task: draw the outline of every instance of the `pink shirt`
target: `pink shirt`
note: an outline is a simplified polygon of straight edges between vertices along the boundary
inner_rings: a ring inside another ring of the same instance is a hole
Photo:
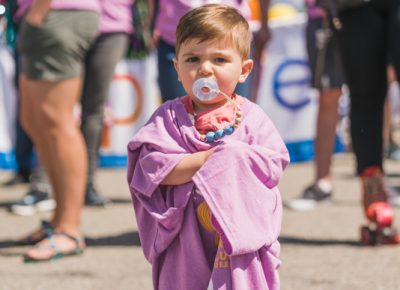
[[[98,0],[100,3],[101,12],[100,31],[102,33],[121,32],[132,33],[133,29],[132,18],[132,6],[135,0]]]
[[[91,10],[95,11],[100,12],[100,8],[98,0],[52,0],[51,7],[51,9],[58,10],[76,9],[79,10]],[[17,0],[18,9],[15,15],[16,19],[20,19],[26,12],[31,5],[32,4],[32,0]]]
[[[307,12],[309,18],[312,19],[320,18],[324,15],[324,11],[316,5],[315,0],[306,0]]]
[[[239,10],[246,19],[250,19],[250,10],[249,5],[247,0],[222,0],[218,1],[212,0],[159,0],[158,14],[156,21],[156,27],[160,34],[160,36],[163,40],[172,45],[175,45],[176,41],[176,28],[180,18],[187,12],[192,9],[199,6],[210,3],[221,3],[229,5]]]
[[[194,124],[196,128],[201,134],[205,134],[210,131],[215,131],[219,129],[222,129],[228,125],[233,123],[235,119],[237,110],[233,104],[229,102],[227,102],[220,107],[207,110],[200,113],[196,116]],[[185,96],[181,97],[181,101],[184,105],[186,110],[193,115],[193,104],[189,96]],[[243,99],[241,96],[234,94],[231,98],[241,107],[243,103]]]

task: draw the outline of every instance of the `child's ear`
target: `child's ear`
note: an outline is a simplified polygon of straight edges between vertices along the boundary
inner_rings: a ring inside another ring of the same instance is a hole
[[[253,68],[253,64],[254,64],[252,59],[248,59],[244,61],[243,60],[242,67],[242,71],[238,81],[240,83],[244,83],[248,76],[252,70]]]
[[[178,76],[178,80],[180,83],[179,73],[178,62],[176,58],[174,56],[173,61],[173,63]]]

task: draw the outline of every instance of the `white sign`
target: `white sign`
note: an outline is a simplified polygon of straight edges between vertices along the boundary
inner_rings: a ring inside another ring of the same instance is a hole
[[[272,38],[265,52],[264,62],[262,65],[260,84],[257,97],[257,103],[263,108],[273,121],[289,148],[293,160],[304,160],[312,157],[312,145],[315,134],[316,114],[318,107],[318,101],[316,92],[309,87],[311,75],[309,68],[305,40],[305,30],[306,18],[301,15],[299,17],[295,17],[289,22],[271,21]],[[294,146],[302,146],[299,152],[308,156],[294,156]]]

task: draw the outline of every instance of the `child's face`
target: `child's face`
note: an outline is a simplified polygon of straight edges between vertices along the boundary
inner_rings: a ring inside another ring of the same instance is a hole
[[[208,104],[210,105],[219,103],[225,99],[220,93],[214,100],[202,101],[196,98],[192,91],[193,84],[198,78],[210,77],[214,79],[218,84],[220,90],[229,96],[233,93],[238,82],[243,84],[254,65],[251,59],[243,60],[236,48],[232,44],[225,40],[212,40],[199,43],[197,39],[190,39],[181,45],[179,53],[174,61],[174,64],[178,74],[179,79],[182,83],[185,90],[195,103],[202,104]]]

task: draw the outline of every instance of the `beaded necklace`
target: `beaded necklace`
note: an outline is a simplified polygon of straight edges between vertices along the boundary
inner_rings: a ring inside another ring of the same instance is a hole
[[[236,109],[235,116],[231,124],[229,124],[223,128],[212,131],[208,131],[205,135],[200,133],[200,140],[204,142],[211,143],[212,143],[222,138],[227,135],[231,135],[234,131],[239,125],[242,119],[242,112],[240,106],[231,98],[227,98],[228,101],[233,104],[235,109]],[[193,110],[189,113],[189,117],[191,120],[193,125],[195,125],[197,115],[194,111],[194,107],[192,102],[192,106]]]

